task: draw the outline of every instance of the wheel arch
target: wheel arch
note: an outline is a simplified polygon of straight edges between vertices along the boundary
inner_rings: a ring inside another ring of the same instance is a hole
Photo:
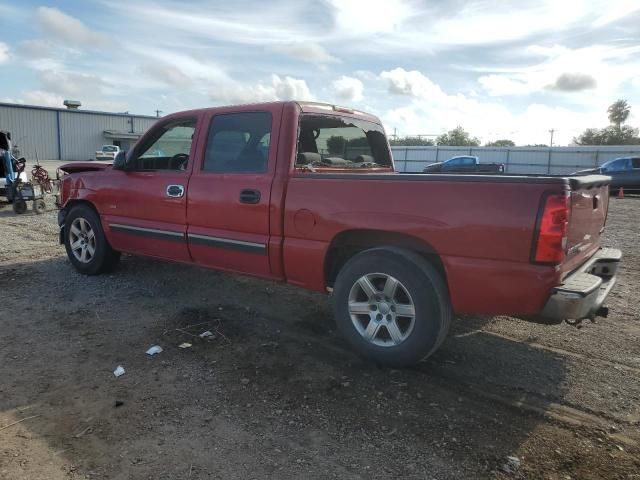
[[[65,221],[67,216],[72,209],[77,206],[83,205],[88,207],[92,209],[100,219],[100,215],[97,209],[93,203],[87,200],[83,199],[72,199],[67,201],[63,208],[58,211],[58,225],[60,229],[59,232],[59,243],[64,245],[64,231]]]
[[[333,287],[338,274],[347,261],[355,255],[363,251],[373,248],[395,247],[405,249],[419,255],[433,266],[447,283],[447,277],[444,265],[439,255],[433,246],[421,239],[412,235],[402,233],[371,229],[353,229],[341,232],[332,239],[325,256],[324,269],[324,282],[327,287]]]

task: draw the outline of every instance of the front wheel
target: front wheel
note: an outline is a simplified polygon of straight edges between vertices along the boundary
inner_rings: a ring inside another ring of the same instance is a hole
[[[334,305],[337,327],[358,353],[382,365],[399,367],[412,365],[429,356],[438,348],[445,338],[453,315],[446,285],[438,271],[422,257],[404,249],[391,247],[366,250],[351,258],[339,273],[334,289]]]
[[[117,265],[121,254],[113,250],[107,241],[103,231],[98,214],[93,209],[86,205],[79,205],[72,208],[65,219],[64,238],[65,247],[69,259],[78,272],[88,275],[94,275],[110,271]]]
[[[17,214],[24,214],[27,210],[27,202],[21,199],[14,199],[13,208],[14,212]]]

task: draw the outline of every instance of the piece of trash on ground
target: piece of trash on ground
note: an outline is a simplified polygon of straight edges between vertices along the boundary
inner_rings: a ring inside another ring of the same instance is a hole
[[[187,342],[184,342],[178,346],[179,348],[184,349],[192,347],[192,344]]]
[[[151,355],[151,356],[157,354],[161,353],[163,351],[162,347],[158,346],[159,345],[154,345],[146,351],[146,354]]]
[[[125,374],[125,370],[122,366],[118,366],[114,371],[113,374],[116,376],[114,377],[119,377]]]
[[[200,338],[205,338],[212,337],[213,335],[213,333],[211,331],[207,330],[199,335]]]
[[[506,472],[507,473],[514,473],[519,469],[521,464],[521,460],[517,457],[513,456],[508,456],[506,459],[506,463],[502,466],[502,470]]]

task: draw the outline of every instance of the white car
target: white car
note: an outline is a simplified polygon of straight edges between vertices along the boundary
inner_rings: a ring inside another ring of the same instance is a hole
[[[96,156],[96,160],[102,160],[113,161],[118,153],[120,152],[120,147],[115,145],[103,145],[101,150],[96,151],[95,158]]]

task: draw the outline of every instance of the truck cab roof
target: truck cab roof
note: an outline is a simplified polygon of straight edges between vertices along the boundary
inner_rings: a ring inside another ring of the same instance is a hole
[[[306,101],[282,101],[253,103],[238,105],[229,105],[190,110],[168,115],[164,118],[170,118],[176,115],[184,116],[185,114],[191,113],[195,115],[216,111],[225,112],[232,110],[236,112],[251,111],[288,106],[294,106],[304,113],[331,114],[346,116],[360,119],[380,124],[380,120],[374,115],[347,107],[327,103]]]

